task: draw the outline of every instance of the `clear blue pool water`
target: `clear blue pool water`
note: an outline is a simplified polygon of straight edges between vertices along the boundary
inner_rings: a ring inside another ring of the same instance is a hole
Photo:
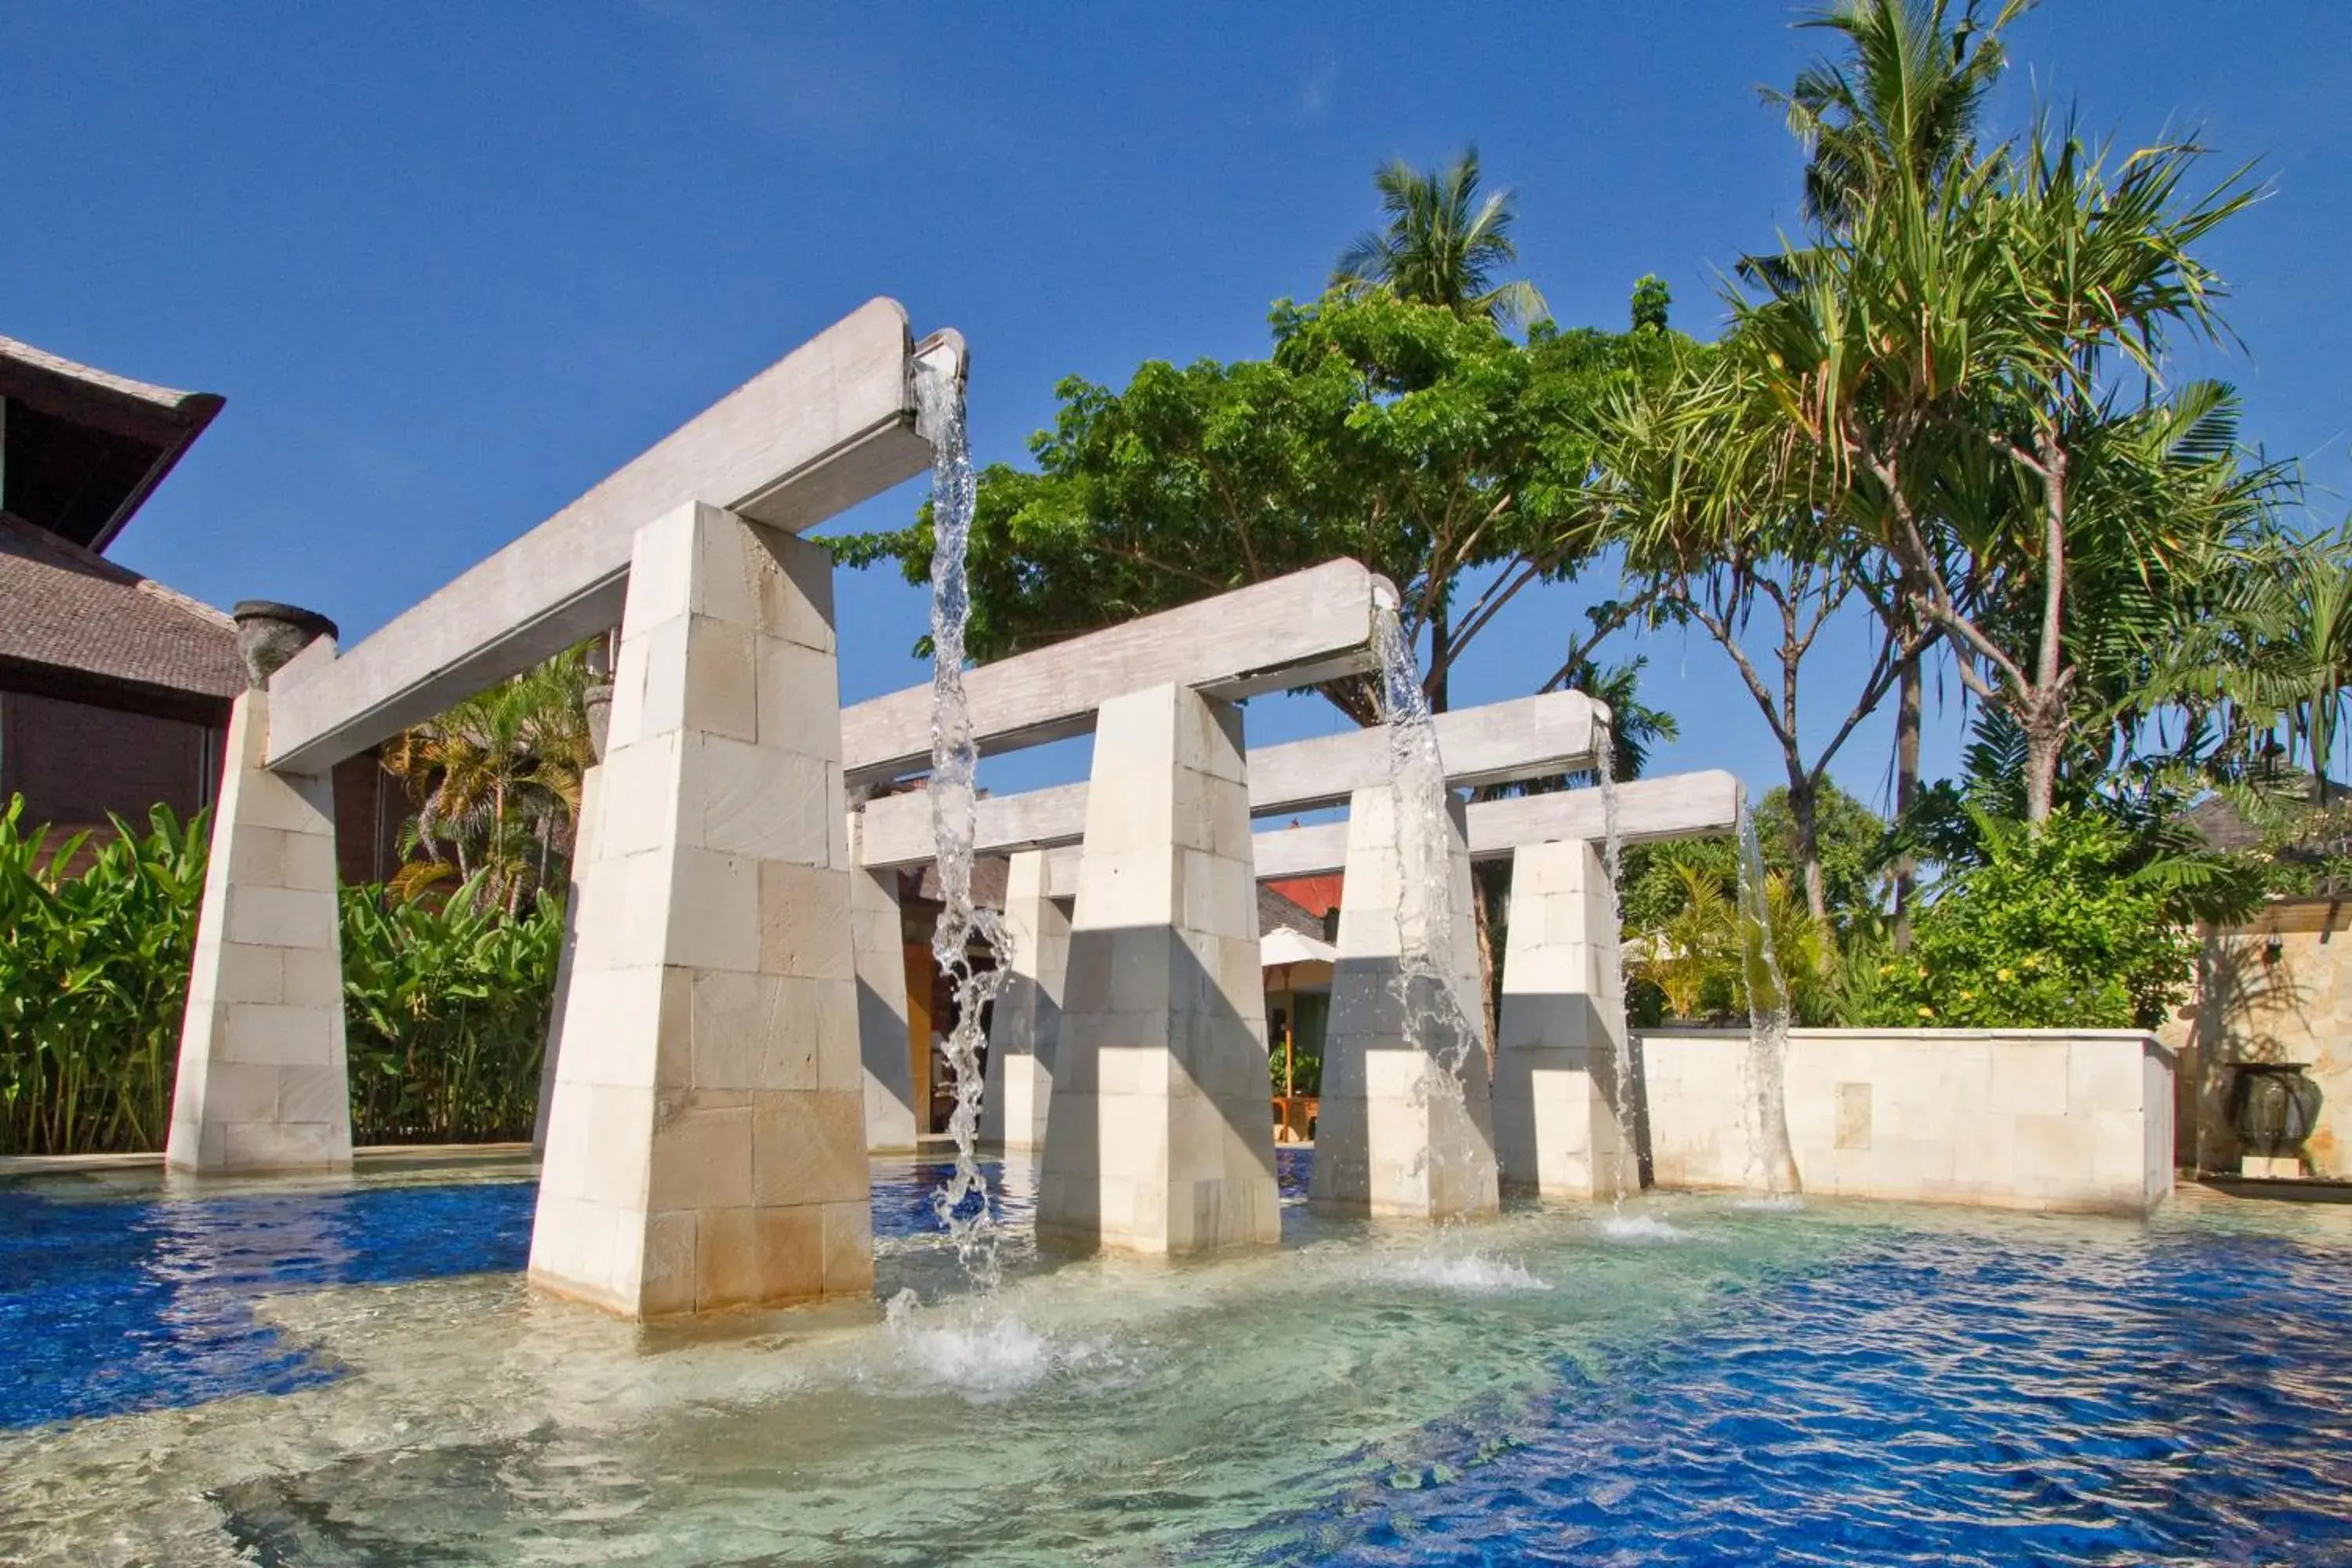
[[[1518,1210],[1497,1226],[1434,1238],[1324,1223],[1292,1206],[1279,1255],[1191,1268],[1037,1260],[1019,1240],[1029,1209],[1023,1174],[993,1169],[1012,1236],[1013,1281],[997,1305],[946,1300],[929,1203],[942,1166],[877,1164],[879,1295],[914,1285],[929,1303],[906,1322],[807,1333],[788,1316],[752,1336],[651,1346],[596,1316],[535,1303],[520,1287],[533,1190],[527,1181],[448,1182],[184,1199],[0,1186],[0,1562],[618,1563],[2352,1563],[2352,1214],[2191,1200],[2151,1225],[1831,1205],[1778,1213],[1719,1200],[1650,1199],[1628,1214]],[[1285,1155],[1286,1195],[1303,1193],[1306,1160]]]

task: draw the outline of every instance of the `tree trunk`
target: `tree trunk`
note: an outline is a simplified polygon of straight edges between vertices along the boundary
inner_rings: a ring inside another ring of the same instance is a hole
[[[1816,783],[1791,755],[1789,760],[1789,799],[1796,858],[1802,873],[1809,910],[1815,920],[1827,921],[1825,879],[1820,855],[1817,817],[1818,795]]]
[[[2063,698],[2053,701],[2047,694],[2035,694],[2024,721],[2027,747],[2025,764],[2025,815],[2030,827],[2037,828],[2049,818],[2053,807],[2055,779],[2066,733]]]
[[[1898,824],[1916,802],[1920,767],[1922,701],[1924,682],[1921,653],[1916,651],[1903,661],[1898,671],[1893,811]],[[1916,861],[1906,853],[1894,863],[1894,944],[1897,952],[1909,946],[1911,910],[1916,896]]]
[[[1448,711],[1451,664],[1449,657],[1450,616],[1442,604],[1433,611],[1430,618],[1431,660],[1435,668],[1425,686],[1428,705],[1433,714]]]

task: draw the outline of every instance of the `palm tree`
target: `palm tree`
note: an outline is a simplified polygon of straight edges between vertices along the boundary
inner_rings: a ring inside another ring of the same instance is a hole
[[[541,889],[560,882],[576,835],[583,774],[593,763],[582,699],[588,678],[583,648],[575,648],[467,700],[436,719],[402,732],[384,751],[384,767],[405,781],[419,809],[404,834],[404,847],[425,858],[404,868],[393,882],[396,890],[413,897],[453,872],[483,900],[515,912]]]
[[[2292,739],[2303,742],[2308,758],[2315,805],[2324,808],[2329,804],[2329,768],[2343,714],[2346,689],[2352,684],[2352,520],[2333,535],[2294,542],[2271,571],[2253,575],[2249,620],[2256,636],[2250,668],[2223,677],[2223,685],[2255,712],[2284,720]]]
[[[1358,295],[1386,289],[1403,300],[1444,308],[1466,318],[1482,318],[1500,326],[1521,325],[1538,320],[1547,309],[1539,293],[1524,280],[1496,281],[1496,272],[1517,259],[1510,232],[1516,215],[1512,193],[1500,190],[1480,198],[1480,157],[1474,144],[1447,168],[1419,172],[1399,159],[1374,173],[1387,220],[1386,227],[1366,232],[1341,252],[1329,285]]]
[[[1843,60],[1817,60],[1801,69],[1788,93],[1766,90],[1766,100],[1785,108],[1790,128],[1811,152],[1803,190],[1807,216],[1828,230],[1843,229],[1872,200],[1904,184],[1933,196],[1948,174],[1972,161],[1986,100],[2008,62],[2000,31],[2037,0],[2004,0],[1988,21],[1979,0],[1966,0],[1956,21],[1949,0],[1839,0],[1798,26],[1839,33],[1847,47]]]
[[[1801,71],[1788,94],[1766,91],[1766,100],[1784,107],[1790,129],[1810,150],[1803,191],[1807,216],[1830,233],[1846,230],[1876,201],[1913,200],[1928,208],[1941,203],[1951,178],[1971,165],[1986,102],[2008,59],[2000,32],[2036,0],[2004,0],[1988,22],[1977,0],[1967,0],[1956,22],[1947,0],[1841,0],[1798,25],[1841,34],[1847,49],[1842,60],[1818,59]],[[1937,629],[1921,623],[1906,592],[1872,595],[1897,654],[1893,807],[1898,818],[1918,798],[1925,658],[1937,640]],[[1901,861],[1895,868],[1895,945],[1906,946],[1916,868]],[[1776,258],[1752,260],[1742,272],[1779,286],[1791,281],[1786,267]]]

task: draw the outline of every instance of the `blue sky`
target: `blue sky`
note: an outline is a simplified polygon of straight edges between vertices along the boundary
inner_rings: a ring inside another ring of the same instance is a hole
[[[1318,290],[1339,246],[1375,219],[1369,173],[1391,155],[1432,164],[1475,140],[1494,180],[1518,192],[1522,263],[1563,322],[1619,326],[1639,274],[1668,279],[1680,327],[1711,333],[1721,271],[1794,222],[1798,153],[1756,88],[1785,81],[1822,44],[1775,0],[1504,7],[1210,5],[1171,6],[609,4],[230,8],[79,3],[0,11],[0,100],[9,104],[0,331],[130,375],[226,394],[227,409],[117,547],[118,557],[213,604],[266,595],[319,606],[356,637],[544,516],[822,326],[876,293],[903,300],[919,331],[953,324],[971,342],[974,447],[983,460],[1021,459],[1066,374],[1120,383],[1140,359],[1262,353],[1268,301]],[[2227,6],[2206,0],[2051,0],[2016,28],[2003,124],[2050,100],[2127,140],[2193,127],[2230,162],[2257,158],[2275,194],[2213,246],[2243,348],[2194,363],[2241,382],[2254,437],[2306,463],[2329,523],[2352,493],[2341,277],[2352,236],[2343,61],[2352,56],[2352,6]],[[1650,656],[1649,698],[1680,716],[1684,736],[1657,766],[1729,766],[1763,786],[1779,781],[1778,754],[1717,648],[1676,634],[1611,649]],[[845,574],[840,595],[844,695],[854,700],[915,681],[923,603],[891,573]],[[1525,596],[1456,677],[1457,704],[1521,694],[1544,676],[1592,585]],[[1340,721],[1315,700],[1253,703],[1254,739],[1323,732]],[[1885,723],[1852,742],[1837,775],[1867,797],[1884,786]],[[1832,727],[1860,643],[1823,656],[1813,720]],[[1082,749],[990,767],[997,788],[1071,773]],[[835,526],[895,525],[919,499],[910,486]],[[1947,716],[1928,761],[1948,766],[1958,720]]]

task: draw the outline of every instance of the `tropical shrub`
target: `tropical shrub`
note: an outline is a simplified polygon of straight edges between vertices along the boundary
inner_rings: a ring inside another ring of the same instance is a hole
[[[207,844],[203,813],[183,824],[164,806],[154,807],[142,835],[117,817],[113,838],[101,843],[79,834],[52,844],[47,826],[25,830],[21,795],[0,809],[0,1154],[36,1154],[160,1148],[165,1136]]]
[[[2158,867],[2132,867],[2132,837],[2103,816],[2061,807],[2038,830],[1978,814],[1980,860],[1946,877],[1916,922],[1909,951],[1873,955],[1873,984],[1848,992],[1861,1016],[1851,1022],[1875,1026],[2049,1027],[2155,1027],[2188,993],[2196,945],[2168,910],[2169,888]]]
[[[354,1142],[364,1143],[500,1141],[529,1138],[532,1129],[544,1041],[563,928],[563,903],[543,896],[523,916],[509,916],[475,885],[488,873],[480,872],[439,903],[391,897],[382,888],[348,888],[341,896],[341,928]]]
[[[182,823],[158,806],[142,834],[118,820],[113,838],[101,843],[79,835],[52,844],[47,828],[24,829],[21,798],[0,810],[0,1155],[160,1150],[164,1145],[208,843],[205,816]],[[341,932],[354,1141],[364,1143],[518,1139],[530,1135],[563,919],[562,901],[541,897],[521,916],[509,915],[469,883],[444,900],[402,900],[375,887],[343,890]]]

